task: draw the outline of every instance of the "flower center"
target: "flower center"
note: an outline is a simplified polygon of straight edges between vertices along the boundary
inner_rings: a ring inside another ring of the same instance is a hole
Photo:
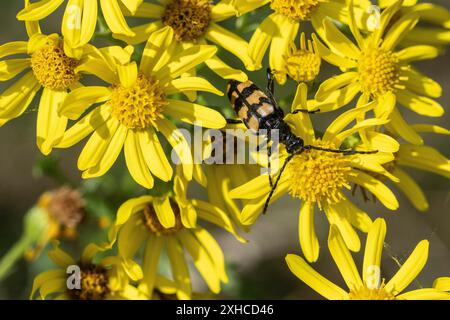
[[[211,8],[208,0],[174,0],[167,4],[165,10],[162,20],[164,24],[170,26],[174,31],[176,41],[194,41],[203,36],[205,33],[211,21]]]
[[[309,39],[307,43],[304,33],[302,33],[300,40],[300,48],[298,48],[292,44],[289,49],[288,53],[284,56],[287,74],[293,79],[297,82],[309,82],[315,79],[318,75],[320,71],[321,63],[321,58],[315,51],[315,44]]]
[[[155,120],[162,117],[162,112],[164,107],[167,103],[164,92],[160,87],[158,81],[150,77],[146,77],[144,74],[139,74],[133,87],[125,87],[121,85],[115,85],[112,87],[113,91],[109,102],[112,107],[112,114],[125,126],[130,129],[144,129],[151,126],[155,126]]]
[[[272,0],[270,5],[273,10],[287,17],[297,21],[309,19],[312,13],[318,8],[320,4],[324,0]]]
[[[102,267],[94,265],[90,265],[82,267],[80,278],[81,276],[81,289],[75,289],[69,290],[69,294],[73,299],[80,300],[103,300],[110,291],[108,284],[108,278],[106,269]]]
[[[65,186],[45,194],[40,198],[40,204],[47,209],[52,218],[56,219],[63,226],[70,228],[74,228],[81,222],[85,215],[85,206],[86,204],[81,194],[78,190]]]
[[[396,85],[398,84],[400,75],[399,61],[398,57],[390,51],[388,51],[378,48],[374,49],[370,48],[362,53],[358,61],[359,79],[362,87],[362,91],[376,97],[395,90]]]
[[[47,43],[41,48],[33,53],[31,57],[31,66],[36,78],[43,87],[59,91],[66,90],[76,83],[80,78],[80,74],[75,72],[75,68],[79,65],[79,61],[65,55],[61,42],[49,39]]]
[[[328,203],[337,203],[343,198],[342,187],[350,189],[347,179],[347,175],[351,169],[350,164],[352,157],[337,153],[315,150],[309,150],[295,156],[288,164],[287,169],[290,179],[290,193],[293,197],[297,197],[308,202],[316,202],[321,208],[321,202],[325,201]],[[323,142],[318,139],[312,144],[321,147],[335,149],[334,143]]]
[[[144,215],[144,225],[153,233],[159,236],[164,235],[170,235],[175,233],[184,228],[181,219],[179,207],[175,201],[170,200],[171,207],[175,215],[175,226],[171,228],[165,228],[160,222],[155,211],[153,206],[151,204],[146,206],[143,211]]]
[[[350,299],[353,300],[394,300],[395,296],[385,290],[384,287],[370,289],[365,286],[359,288],[350,290],[349,294],[348,294]]]

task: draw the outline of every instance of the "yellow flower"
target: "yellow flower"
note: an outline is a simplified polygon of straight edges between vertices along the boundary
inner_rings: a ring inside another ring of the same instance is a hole
[[[283,58],[288,51],[290,43],[296,39],[300,25],[303,21],[311,21],[315,30],[320,36],[324,32],[322,22],[327,17],[346,23],[347,19],[347,8],[344,0],[268,0],[250,1],[238,0],[236,3],[237,10],[242,13],[251,10],[269,3],[271,8],[274,12],[264,19],[254,33],[249,43],[249,55],[253,59],[254,64],[257,69],[261,68],[261,62],[270,44],[269,61],[270,68],[275,72],[276,79],[282,84],[286,81],[285,62]]]
[[[305,35],[302,31],[300,39],[300,45],[298,49],[293,42],[291,43],[288,52],[284,55],[285,63],[285,71],[288,76],[297,82],[310,82],[316,79],[320,72],[321,62],[321,58],[317,51],[316,42],[309,39],[307,43]]]
[[[69,129],[56,147],[69,148],[92,133],[78,160],[78,168],[83,171],[83,178],[99,177],[109,170],[116,160],[124,146],[126,163],[132,177],[141,185],[150,189],[154,182],[153,175],[164,181],[169,181],[174,173],[158,139],[157,132],[162,133],[182,161],[186,176],[190,179],[192,175],[192,158],[189,146],[183,135],[167,117],[168,116],[189,124],[196,122],[205,128],[221,128],[227,123],[219,112],[201,105],[169,98],[171,94],[195,90],[208,91],[219,95],[223,94],[202,78],[179,76],[215,54],[217,48],[206,45],[198,45],[177,53],[170,53],[166,50],[173,39],[173,30],[167,27],[153,33],[150,37],[138,68],[136,62],[130,60],[133,49],[129,46],[124,49],[117,47],[110,47],[99,50],[93,47],[90,56],[77,68],[91,73],[109,83],[110,87],[98,86],[90,86],[78,88],[70,93],[59,110],[61,114],[71,119],[78,119],[92,104],[101,103]]]
[[[141,281],[138,288],[149,296],[153,296],[158,266],[161,254],[166,251],[169,258],[174,282],[178,288],[176,292],[178,299],[187,299],[191,297],[192,290],[188,264],[185,258],[185,251],[192,257],[193,263],[213,293],[219,293],[221,282],[227,283],[228,279],[225,269],[225,262],[221,248],[211,234],[197,223],[197,217],[203,220],[214,224],[234,234],[240,241],[244,241],[236,232],[235,226],[224,212],[218,208],[206,202],[199,200],[186,198],[187,186],[186,180],[179,176],[175,176],[173,196],[167,195],[160,197],[144,196],[127,201],[118,210],[116,222],[109,235],[112,244],[117,238],[118,253],[125,260],[133,258],[140,247],[145,246],[143,262],[144,276]]]
[[[432,287],[438,290],[450,292],[450,277],[440,277],[435,280]]]
[[[316,261],[319,254],[319,248],[314,226],[314,210],[316,206],[324,210],[330,224],[336,224],[342,233],[346,244],[353,251],[359,251],[360,247],[359,237],[353,227],[367,232],[371,224],[371,220],[365,212],[358,208],[345,196],[344,191],[350,188],[350,183],[355,183],[374,193],[384,206],[391,210],[395,210],[399,207],[397,200],[392,192],[383,183],[365,172],[375,172],[395,180],[381,165],[394,159],[392,153],[382,151],[386,146],[373,143],[373,147],[380,152],[373,154],[358,154],[349,156],[338,153],[333,153],[316,150],[309,150],[295,156],[288,164],[272,197],[271,203],[287,192],[293,197],[302,200],[299,217],[299,233],[302,250],[306,258],[310,261]],[[360,130],[383,124],[387,121],[376,119],[365,119],[354,126],[346,129],[354,120],[372,109],[372,105],[367,105],[347,111],[338,117],[330,124],[321,138],[315,136],[313,127],[307,115],[300,113],[287,115],[285,119],[289,124],[294,134],[304,140],[306,145],[336,149],[339,149],[343,141],[354,133]],[[271,189],[269,184],[267,175],[262,175],[231,191],[231,198],[250,199],[241,214],[241,220],[244,225],[252,225],[260,214]],[[292,105],[292,109],[305,108],[306,104],[306,84],[300,84]],[[278,158],[281,165],[288,155],[284,147],[280,147],[279,154],[274,154],[273,165]],[[275,172],[273,179],[277,176]]]
[[[245,200],[239,201],[230,197],[230,191],[259,175],[260,169],[256,163],[237,164],[237,151],[240,150],[244,153],[245,149],[248,145],[245,140],[249,137],[246,133],[247,129],[244,124],[228,124],[221,132],[221,137],[213,136],[204,142],[202,160],[202,164],[194,164],[194,171],[193,178],[206,190],[209,202],[218,207],[228,214],[234,223],[246,232],[249,232],[249,226],[245,226],[241,224],[240,214],[242,210],[242,206],[249,201]],[[215,145],[215,139],[219,139],[219,145]],[[213,162],[216,160],[223,162],[221,163]]]
[[[174,40],[168,50],[175,52],[185,50],[196,44],[206,45],[208,43],[214,43],[228,51],[240,59],[249,70],[253,70],[252,62],[247,53],[248,44],[245,40],[228,30],[220,26],[218,23],[236,15],[236,10],[233,5],[231,0],[223,0],[214,5],[209,0],[167,0],[158,4],[148,3],[144,2],[138,9],[136,13],[132,13],[133,17],[152,19],[152,22],[148,23],[132,28],[136,35],[132,37],[121,35],[114,35],[115,38],[122,40],[130,44],[136,44],[146,41],[151,33],[168,25],[174,31]],[[206,65],[213,71],[225,79],[234,79],[242,82],[247,80],[247,75],[239,69],[232,68],[216,55],[214,55],[205,61]],[[189,75],[195,76],[196,70],[188,70]]]
[[[14,55],[26,55],[26,57],[9,59],[0,62],[0,81],[6,81],[12,79],[26,70],[28,71],[0,95],[0,126],[22,115],[30,105],[38,92],[42,89],[37,115],[37,144],[41,152],[46,155],[50,153],[55,144],[61,140],[67,125],[68,119],[57,112],[58,108],[62,103],[70,90],[82,86],[79,82],[81,75],[76,69],[80,61],[66,56],[63,49],[62,41],[57,34],[45,35],[38,32],[30,34],[29,42],[23,41],[10,42],[0,46],[0,58],[8,57]]]
[[[391,122],[386,127],[391,131],[396,133],[409,142],[415,144],[420,144],[420,136],[406,123],[396,105],[397,102],[408,109],[423,116],[436,117],[442,116],[444,110],[438,102],[432,99],[440,96],[442,92],[441,85],[419,72],[410,65],[411,61],[430,59],[438,56],[438,51],[435,47],[423,45],[409,47],[395,52],[395,47],[416,24],[418,20],[417,13],[411,12],[402,16],[396,21],[392,21],[392,17],[397,13],[401,6],[400,0],[382,12],[380,28],[364,38],[356,26],[354,19],[351,19],[351,30],[356,41],[356,45],[350,40],[329,20],[325,20],[325,39],[331,50],[318,43],[318,49],[323,59],[341,68],[345,72],[322,83],[316,95],[317,100],[322,101],[341,91],[345,91],[345,95],[350,99],[361,93],[359,100],[362,105],[371,99],[376,102],[375,113],[378,118],[390,118]],[[350,16],[354,18],[352,6],[350,6]]]
[[[36,292],[39,292],[38,299],[44,299],[49,298],[59,300],[85,300],[138,299],[140,294],[136,288],[129,284],[130,278],[136,281],[142,277],[142,271],[136,263],[133,264],[133,272],[125,270],[122,266],[122,260],[115,256],[109,256],[105,257],[99,262],[94,261],[95,255],[105,249],[93,243],[86,246],[79,261],[76,260],[63,250],[59,248],[59,244],[55,241],[55,247],[48,252],[49,257],[59,268],[53,269],[40,273],[34,280],[30,298],[35,298]]]
[[[435,148],[425,145],[416,145],[405,143],[401,143],[398,150],[393,150],[395,156],[394,160],[383,165],[387,171],[399,179],[395,184],[406,196],[417,210],[424,211],[428,210],[429,206],[427,199],[420,186],[407,172],[403,170],[403,167],[409,167],[441,175],[450,179],[450,161]],[[435,125],[421,124],[410,125],[414,131],[420,133],[434,132],[433,133],[449,135],[450,131],[441,127]],[[380,139],[377,132],[367,132],[372,139]]]
[[[64,38],[64,46],[68,55],[79,58],[79,48],[88,43],[92,38],[94,34],[98,17],[98,0],[68,0],[61,27],[61,31]],[[100,5],[103,15],[110,30],[115,33],[133,36],[134,32],[129,27],[126,22],[122,12],[122,4],[128,11],[135,12],[143,0],[100,0]],[[44,19],[58,9],[66,0],[40,0],[29,5],[29,1],[26,0],[26,7],[16,15],[18,20],[36,22]]]
[[[401,42],[402,45],[421,45],[425,44],[435,46],[443,50],[445,45],[450,44],[450,11],[444,7],[433,3],[419,3],[418,5],[416,0],[404,0],[402,9],[400,11],[400,15],[404,15],[410,12],[416,12],[420,18],[419,22],[424,22],[424,25],[419,24],[409,32]],[[378,2],[378,6],[382,9],[384,9],[395,4],[396,0],[382,0]],[[373,4],[367,0],[360,0],[354,2],[367,11],[367,8]]]
[[[81,223],[85,216],[85,201],[79,191],[66,186],[42,194],[38,201],[37,206],[42,209],[46,215],[47,225],[43,234],[37,241],[34,248],[29,248],[24,256],[29,260],[34,260],[52,239],[66,238],[72,240],[77,237],[77,226]]]
[[[330,230],[328,241],[328,248],[345,282],[348,289],[344,290],[321,275],[299,256],[291,254],[286,256],[286,261],[291,272],[315,291],[327,299],[332,300],[423,300],[450,299],[450,294],[439,288],[426,288],[403,292],[418,275],[426,264],[428,257],[428,250],[429,244],[427,240],[421,241],[398,271],[386,284],[381,280],[380,267],[382,253],[386,231],[385,219],[377,218],[370,228],[366,243],[361,277],[356,265],[338,229],[333,225]]]

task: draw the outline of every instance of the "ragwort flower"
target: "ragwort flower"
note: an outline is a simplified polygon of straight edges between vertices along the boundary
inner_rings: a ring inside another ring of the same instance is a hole
[[[287,192],[293,197],[302,200],[299,216],[299,233],[301,248],[308,261],[317,261],[319,253],[319,247],[314,225],[314,213],[316,205],[325,212],[330,224],[336,224],[344,237],[346,245],[353,251],[359,251],[360,247],[359,237],[353,227],[367,232],[371,224],[371,219],[366,213],[357,207],[345,196],[344,191],[350,188],[350,183],[355,183],[370,191],[389,209],[394,210],[398,209],[398,202],[393,193],[382,182],[366,172],[375,172],[394,180],[396,179],[381,166],[385,163],[395,160],[391,152],[382,152],[385,146],[376,142],[371,145],[380,152],[373,154],[363,154],[347,155],[316,150],[309,150],[295,156],[288,164],[273,195],[271,203]],[[328,127],[321,138],[315,136],[314,130],[308,116],[302,113],[288,114],[285,118],[294,134],[304,139],[306,145],[310,144],[318,147],[339,149],[343,141],[354,133],[364,129],[380,125],[387,121],[376,119],[366,119],[345,130],[354,120],[363,115],[371,109],[373,105],[367,105],[350,110],[337,117]],[[250,199],[241,214],[241,220],[244,225],[252,225],[260,214],[271,189],[267,175],[261,175],[256,178],[231,191],[231,198]],[[301,84],[298,89],[292,105],[293,110],[306,107],[306,84]],[[277,159],[282,164],[288,155],[284,147],[280,145],[280,151],[273,156],[272,163]],[[273,179],[278,176],[275,172]]]
[[[130,44],[135,44],[147,41],[150,34],[155,31],[159,30],[165,26],[169,26],[174,31],[174,40],[169,50],[176,52],[187,49],[196,44],[201,44],[214,43],[236,56],[242,61],[247,69],[253,70],[253,64],[247,53],[248,45],[246,41],[230,31],[220,26],[218,23],[236,15],[236,10],[233,5],[233,1],[227,0],[223,0],[214,5],[209,0],[171,0],[167,1],[161,1],[157,4],[149,3],[144,2],[133,15],[133,17],[153,19],[152,22],[132,28],[136,35],[132,37],[120,35],[113,36]],[[225,79],[234,79],[240,81],[247,81],[247,75],[240,70],[233,68],[220,59],[216,54],[204,62],[214,72]],[[190,75],[195,75],[195,70],[189,70]]]
[[[186,176],[190,179],[192,175],[192,158],[189,146],[183,135],[166,116],[191,124],[197,122],[208,128],[221,128],[227,123],[220,113],[212,109],[194,103],[168,98],[172,94],[194,90],[207,91],[220,95],[224,94],[202,78],[179,76],[215,54],[216,47],[204,45],[194,46],[184,51],[170,53],[166,50],[173,39],[173,30],[167,27],[157,31],[150,36],[139,66],[130,59],[133,49],[129,46],[124,49],[117,47],[109,47],[99,51],[93,47],[91,54],[78,68],[92,73],[110,84],[110,87],[90,86],[79,88],[70,93],[59,110],[61,114],[71,119],[77,119],[90,107],[96,103],[101,103],[69,129],[56,147],[67,148],[77,143],[92,133],[79,157],[78,166],[83,172],[83,179],[100,176],[107,172],[114,163],[124,146],[126,163],[132,177],[141,185],[150,189],[154,182],[153,175],[165,181],[169,181],[174,173],[158,139],[157,132],[162,133],[182,161]]]
[[[424,288],[403,292],[422,270],[427,261],[429,244],[426,239],[419,242],[409,257],[393,277],[386,284],[381,280],[380,265],[386,231],[386,225],[384,219],[379,218],[374,221],[369,230],[365,248],[362,270],[362,279],[350,252],[346,246],[338,228],[332,226],[329,234],[328,247],[333,258],[348,288],[344,290],[321,275],[299,256],[292,254],[286,255],[286,261],[292,273],[318,293],[329,300],[435,300],[439,299],[450,300],[450,294],[444,291],[444,287],[448,288],[444,280],[440,280],[438,285],[433,288]]]

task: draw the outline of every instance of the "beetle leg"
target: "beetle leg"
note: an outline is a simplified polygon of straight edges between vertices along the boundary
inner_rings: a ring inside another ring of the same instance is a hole
[[[320,111],[320,109],[315,109],[317,110],[310,111],[306,109],[297,109],[293,111],[292,110],[292,114],[296,114],[300,112],[311,114],[319,113]]]

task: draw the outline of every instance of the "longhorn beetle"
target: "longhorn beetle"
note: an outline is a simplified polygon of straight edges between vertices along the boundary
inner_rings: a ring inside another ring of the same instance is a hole
[[[304,140],[294,135],[289,126],[284,120],[284,112],[278,105],[274,97],[274,75],[268,67],[267,72],[268,81],[266,93],[250,81],[242,82],[234,80],[229,81],[227,88],[227,95],[237,115],[240,119],[227,119],[228,123],[235,124],[243,122],[247,128],[257,134],[259,129],[266,130],[267,134],[266,140],[267,144],[270,140],[272,130],[278,130],[280,143],[284,144],[289,155],[285,160],[277,177],[274,183],[270,174],[271,165],[270,164],[271,148],[268,148],[268,156],[269,182],[271,189],[264,206],[263,213],[265,214],[274,192],[280,180],[282,174],[290,160],[296,155],[309,150],[319,150],[334,153],[340,153],[345,155],[362,154],[372,154],[378,151],[364,151],[348,150],[330,149],[304,144]],[[316,113],[321,110],[310,111],[303,109],[296,109],[291,113],[295,114],[299,112],[312,113]]]

